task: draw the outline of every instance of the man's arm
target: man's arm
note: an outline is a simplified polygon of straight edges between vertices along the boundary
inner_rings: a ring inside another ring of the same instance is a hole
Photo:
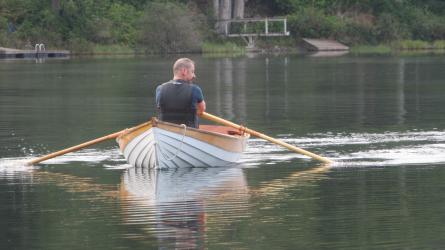
[[[194,100],[196,103],[196,114],[201,115],[206,109],[206,103],[205,103],[203,94],[201,88],[197,85],[194,84],[193,87],[193,96]]]
[[[202,102],[197,103],[197,114],[200,115],[205,112],[206,108],[206,104],[204,100],[200,101]]]

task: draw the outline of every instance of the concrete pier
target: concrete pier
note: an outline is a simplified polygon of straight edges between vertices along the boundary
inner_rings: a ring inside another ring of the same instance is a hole
[[[46,57],[50,58],[63,57],[67,57],[70,55],[70,51],[64,50],[24,50],[8,48],[0,47],[0,59],[9,58],[39,58]]]
[[[305,48],[310,51],[345,51],[349,50],[349,47],[345,45],[333,40],[313,39],[303,38],[302,41]]]

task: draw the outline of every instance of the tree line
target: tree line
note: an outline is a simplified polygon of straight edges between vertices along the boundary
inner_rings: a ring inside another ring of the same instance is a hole
[[[154,0],[104,0],[100,1],[90,0],[0,0],[0,46],[22,48],[38,43],[44,43],[48,47],[69,49],[82,52],[92,51],[96,45],[119,45],[143,52],[154,53],[167,53],[200,51],[204,41],[226,41],[221,36],[221,20],[249,17],[284,16],[288,17],[288,25],[293,40],[303,37],[316,38],[333,38],[349,45],[362,44],[378,44],[401,40],[415,40],[432,41],[445,39],[445,1],[439,0],[211,0],[170,0],[166,1]]]

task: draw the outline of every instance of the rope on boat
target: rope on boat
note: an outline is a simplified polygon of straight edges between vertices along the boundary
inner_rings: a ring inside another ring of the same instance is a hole
[[[176,149],[176,153],[173,155],[167,158],[165,153],[162,151],[160,146],[158,145],[157,145],[162,157],[167,161],[171,161],[176,158],[179,153],[182,152],[182,146],[183,146],[186,133],[187,128],[188,127],[184,124],[179,125],[181,126],[185,129],[184,130],[182,137],[181,142],[177,148]]]

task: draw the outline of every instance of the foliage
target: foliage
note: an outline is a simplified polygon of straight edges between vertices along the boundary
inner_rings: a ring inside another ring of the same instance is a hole
[[[415,39],[430,41],[440,39],[445,39],[445,18],[443,17],[434,15],[433,13],[427,10],[422,9],[412,8],[407,13],[406,18],[406,22],[409,27],[411,27],[412,38]]]
[[[292,14],[296,9],[297,4],[296,1],[288,0],[248,0],[246,4],[246,9],[251,12],[246,14],[253,16],[258,15],[265,16],[275,16]]]
[[[6,21],[13,24],[17,29],[15,36],[27,44],[44,43],[48,45],[47,47],[56,47],[69,46],[80,47],[74,44],[80,43],[83,44],[92,43],[111,44],[118,43],[133,44],[136,36],[135,24],[140,16],[140,12],[134,6],[124,3],[120,3],[113,1],[75,0],[60,0],[60,9],[53,9],[49,1],[15,0],[2,0],[0,3],[0,11],[2,18],[0,21],[0,25]],[[11,36],[11,34],[5,34],[2,36]]]
[[[236,43],[229,42],[221,43],[205,42],[202,47],[202,52],[205,53],[244,53],[245,51],[245,47],[237,45]]]
[[[289,29],[292,35],[298,37],[324,38],[335,37],[339,31],[343,28],[344,24],[337,17],[333,16],[327,15],[322,11],[316,8],[308,7],[301,10],[288,17]]]
[[[139,25],[140,34],[137,43],[149,53],[166,53],[191,52],[200,50],[203,40],[203,27],[205,22],[205,18],[189,9],[185,5],[171,2],[154,2],[147,5],[145,9],[143,17]]]
[[[389,46],[381,45],[375,46],[364,45],[360,46],[353,46],[350,51],[354,54],[387,54],[391,53],[391,49]]]
[[[356,17],[354,18],[349,18],[345,19],[345,25],[343,30],[341,34],[337,39],[348,44],[362,44],[375,45],[378,43],[377,38],[377,31],[372,20],[367,17],[366,18],[362,17]]]
[[[437,49],[441,50],[445,49],[445,40],[437,40],[433,42],[429,42],[421,40],[399,40],[401,41],[396,41],[391,43],[392,47],[398,50],[424,50]]]
[[[198,51],[205,40],[211,38],[214,25],[212,1],[200,0],[84,0],[0,0],[0,46],[22,48],[29,47],[37,43],[44,43],[47,48],[63,48],[90,53],[100,48],[110,48],[114,45],[124,48],[142,49],[152,53],[165,53],[191,51]],[[289,29],[293,38],[309,37],[314,38],[333,38],[351,45],[359,44],[372,45],[381,43],[388,44],[400,41],[401,47],[417,47],[416,43],[408,42],[417,40],[426,41],[432,47],[442,47],[441,43],[435,45],[431,42],[438,40],[445,40],[445,1],[440,0],[270,0],[247,0],[245,17],[272,16],[287,16]],[[257,33],[264,30],[264,23],[253,23],[246,26],[248,32]],[[232,32],[244,30],[244,24],[231,24]],[[282,26],[270,23],[269,30],[279,32]]]
[[[87,39],[79,38],[70,38],[66,43],[68,47],[67,47],[71,52],[81,54],[92,54],[94,50],[94,45],[93,43],[86,40]]]
[[[412,50],[427,49],[431,49],[433,48],[431,44],[425,41],[417,40],[404,40],[400,41],[394,42],[392,46],[397,49],[404,50]]]
[[[99,45],[95,45],[93,49],[94,54],[134,54],[134,50],[132,48],[122,45],[116,45],[118,44],[110,45],[101,45],[97,44]]]
[[[445,48],[445,40],[438,40],[433,42],[433,47],[436,49],[440,49],[444,50]]]
[[[423,1],[407,0],[293,0],[249,0],[250,6],[257,5],[256,11],[267,15],[288,15],[289,27],[292,35],[297,38],[305,37],[316,38],[333,38],[349,44],[367,44],[388,43],[392,41],[407,39],[417,39],[429,41],[440,39],[445,39],[445,2],[438,0],[429,0]]]
[[[384,14],[380,15],[376,22],[375,26],[376,32],[376,39],[381,42],[385,42],[386,43],[391,41],[398,40],[408,37],[407,32],[402,25],[401,25],[399,20],[388,13],[382,13]]]
[[[137,35],[137,31],[136,27],[137,21],[142,15],[142,13],[137,11],[135,7],[127,4],[119,4],[115,3],[110,6],[110,9],[108,13],[108,17],[111,22],[112,27],[115,27],[111,31],[111,36],[114,40],[113,43],[121,43],[130,45],[134,45]]]

